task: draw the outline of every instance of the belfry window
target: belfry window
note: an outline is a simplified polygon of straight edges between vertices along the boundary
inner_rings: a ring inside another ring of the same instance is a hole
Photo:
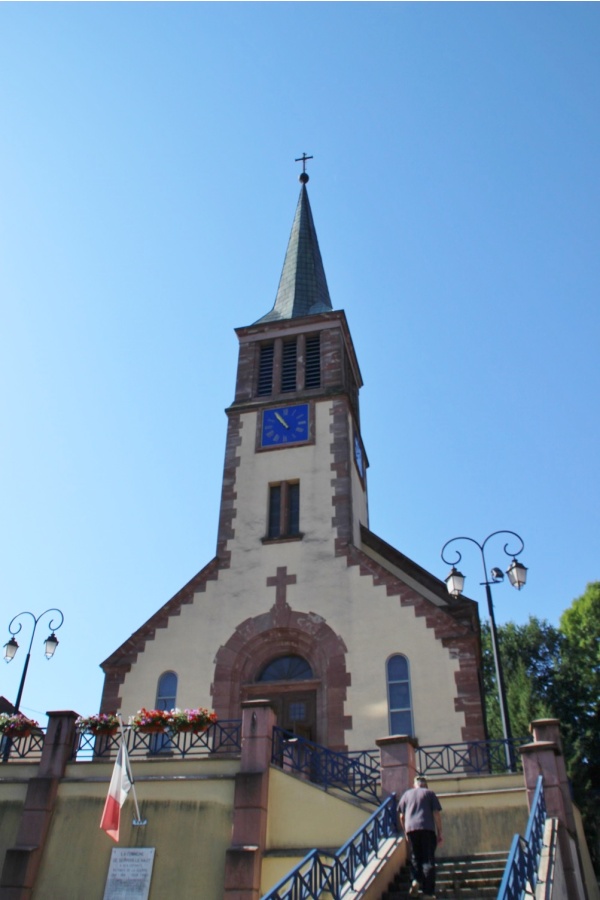
[[[390,734],[413,735],[413,727],[409,667],[408,660],[402,653],[389,657],[387,664],[387,679]]]
[[[273,388],[274,342],[260,347],[259,363],[258,386],[257,391],[258,395],[271,395]]]
[[[297,386],[296,382],[297,378],[297,346],[296,339],[283,342],[282,358],[281,391],[284,392],[295,391]]]
[[[280,538],[300,537],[300,509],[299,482],[283,482],[269,487],[269,504],[267,538],[273,540]]]
[[[305,386],[307,388],[316,388],[321,386],[320,344],[320,335],[318,334],[306,338]]]
[[[307,336],[301,335],[289,339],[277,338],[273,341],[259,345],[258,352],[256,395],[261,396],[294,392],[298,390],[320,388],[322,383],[321,372],[321,338],[319,333]]]

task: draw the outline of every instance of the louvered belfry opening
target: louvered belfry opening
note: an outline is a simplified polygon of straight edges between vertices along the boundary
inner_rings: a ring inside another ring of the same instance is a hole
[[[294,339],[283,342],[281,383],[281,392],[287,392],[295,391],[297,387],[297,343],[295,337]]]
[[[262,396],[271,394],[273,389],[274,346],[274,342],[260,346],[259,368],[257,394]]]
[[[321,335],[318,333],[299,339],[295,337],[285,340],[278,338],[268,343],[260,344],[258,354],[258,366],[256,386],[256,396],[266,396],[292,392],[303,389],[316,389],[322,387],[321,339]],[[299,356],[304,348],[304,364]]]

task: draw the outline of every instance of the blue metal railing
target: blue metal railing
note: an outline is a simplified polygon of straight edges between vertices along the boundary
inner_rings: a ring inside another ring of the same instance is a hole
[[[378,793],[380,780],[379,754],[375,751],[364,751],[349,753],[337,752],[297,736],[276,726],[273,730],[272,763],[288,771],[298,773],[306,777],[310,781],[327,789],[334,788],[351,794],[359,799],[379,803]]]
[[[241,750],[241,720],[225,720],[216,722],[205,731],[199,733],[185,732],[166,732],[158,734],[143,733],[128,726],[123,726],[124,738],[130,758],[149,757],[182,758],[231,753],[239,754]],[[73,755],[78,761],[115,757],[120,743],[120,734],[109,736],[96,736],[86,732],[82,732],[77,734]]]
[[[544,829],[546,818],[546,808],[543,787],[543,780],[540,774],[537,782],[525,836],[524,838],[518,834],[514,835],[503,878],[497,896],[497,900],[521,900],[526,887],[533,893],[538,879],[538,872],[542,849]]]
[[[354,887],[357,878],[371,860],[376,857],[383,842],[389,838],[399,835],[396,807],[396,796],[392,795],[386,799],[359,830],[333,855],[314,849],[287,875],[276,884],[261,900],[307,900],[320,897],[324,891],[334,900],[339,900],[348,887]]]
[[[522,770],[521,763],[517,748],[526,743],[529,739],[515,738],[508,741],[504,740],[474,741],[454,744],[432,745],[417,748],[416,753],[417,770],[422,774],[426,774],[430,776],[454,774],[472,775],[477,774],[500,774],[510,771]]]

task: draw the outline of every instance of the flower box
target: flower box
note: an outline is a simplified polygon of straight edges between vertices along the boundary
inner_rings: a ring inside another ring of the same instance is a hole
[[[208,729],[210,725],[214,724],[217,720],[216,714],[205,708],[184,709],[174,709],[170,711],[170,720],[169,724],[172,731],[182,733],[199,733]]]
[[[130,720],[132,727],[137,731],[144,733],[160,733],[166,730],[169,726],[169,711],[142,708]]]
[[[100,713],[85,717],[78,717],[75,724],[79,731],[90,733],[95,736],[114,736],[118,731],[120,727],[120,720],[115,714],[109,713]]]
[[[39,729],[39,723],[19,713],[10,715],[8,714],[0,714],[0,734],[11,739],[17,739],[30,736],[35,729]]]

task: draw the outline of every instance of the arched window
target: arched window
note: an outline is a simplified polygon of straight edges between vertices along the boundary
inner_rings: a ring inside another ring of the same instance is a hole
[[[257,679],[258,682],[307,680],[313,678],[313,672],[308,662],[300,656],[292,655],[277,658],[266,665]]]
[[[158,681],[156,697],[156,709],[163,710],[170,710],[176,707],[176,698],[178,682],[178,675],[174,672],[170,671],[162,674]],[[150,753],[154,754],[170,752],[172,743],[168,733],[153,735],[150,744]]]
[[[387,679],[390,734],[396,734],[413,735],[413,727],[410,684],[409,664],[407,658],[400,653],[389,658],[387,662]]]
[[[156,708],[162,710],[169,710],[175,708],[176,704],[176,699],[178,680],[177,673],[170,671],[162,674],[159,679],[158,684],[156,698]]]

